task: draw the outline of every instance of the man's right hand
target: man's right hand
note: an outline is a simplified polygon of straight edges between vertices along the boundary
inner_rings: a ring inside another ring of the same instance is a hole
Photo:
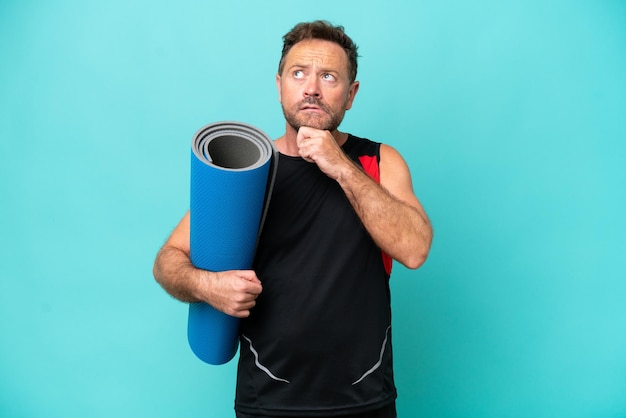
[[[201,300],[205,301],[216,309],[228,315],[240,318],[244,318],[250,316],[250,311],[256,304],[256,299],[262,291],[262,285],[255,272],[251,270],[230,270],[232,271],[214,272],[204,272],[202,279],[202,284],[196,297]]]

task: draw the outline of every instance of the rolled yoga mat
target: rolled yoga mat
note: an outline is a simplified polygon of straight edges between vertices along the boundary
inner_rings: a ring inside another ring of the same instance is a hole
[[[190,251],[191,261],[196,267],[211,271],[251,269],[258,238],[274,180],[278,154],[271,139],[262,131],[252,126],[237,122],[219,122],[205,126],[197,132],[192,141],[190,207]],[[225,314],[204,303],[193,303],[189,305],[188,326],[188,340],[193,353],[204,362],[216,365],[230,361],[237,352],[239,339],[239,319]]]

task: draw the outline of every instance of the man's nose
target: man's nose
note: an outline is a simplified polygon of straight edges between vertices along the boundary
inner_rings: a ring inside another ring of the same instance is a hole
[[[319,81],[316,77],[310,77],[307,81],[304,91],[304,95],[307,96],[319,98],[321,96],[321,92],[320,88]]]

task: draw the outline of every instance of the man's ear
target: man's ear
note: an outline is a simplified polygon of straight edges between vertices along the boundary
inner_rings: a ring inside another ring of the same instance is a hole
[[[360,84],[358,81],[354,81],[351,85],[349,89],[348,96],[346,103],[346,107],[345,110],[350,110],[351,108],[356,95],[359,89]]]
[[[279,102],[282,103],[281,86],[281,78],[280,74],[276,74],[276,85],[278,94]]]

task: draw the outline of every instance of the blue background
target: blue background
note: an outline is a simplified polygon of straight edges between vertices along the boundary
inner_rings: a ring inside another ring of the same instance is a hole
[[[436,237],[427,265],[411,272],[396,264],[392,284],[399,417],[626,417],[626,276],[624,267],[626,190],[626,4],[621,0],[521,1],[412,0],[380,2],[204,1],[1,1],[0,6],[0,416],[9,417],[232,417],[236,362],[219,367],[202,364],[188,349],[185,333],[187,306],[168,297],[151,278],[154,255],[188,207],[190,142],[197,129],[210,122],[232,119],[254,124],[276,138],[285,129],[274,84],[282,37],[297,21],[324,18],[343,25],[360,46],[359,95],[342,128],[393,145],[403,153],[412,169],[415,189],[435,225]]]

